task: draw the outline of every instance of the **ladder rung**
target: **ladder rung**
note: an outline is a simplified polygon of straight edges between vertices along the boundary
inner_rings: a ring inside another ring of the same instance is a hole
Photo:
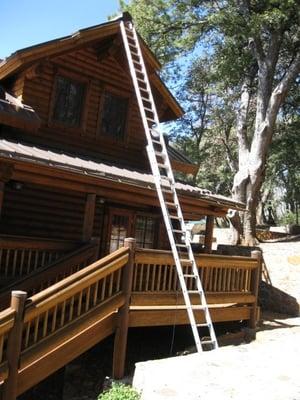
[[[186,265],[190,265],[190,267],[193,263],[192,260],[186,259],[179,259],[180,263]]]
[[[198,328],[203,327],[207,327],[211,325],[208,323],[199,323],[201,324],[196,324],[196,325]]]
[[[162,192],[170,194],[173,194],[173,191],[171,189],[165,188],[161,187],[163,188],[161,188]]]
[[[148,89],[146,88],[139,87],[139,90],[145,93],[149,94],[150,93]]]
[[[195,278],[198,276],[194,274],[184,274],[182,275],[186,278]]]
[[[145,80],[141,78],[138,78],[137,76],[137,81],[138,81],[146,85],[147,84]]]
[[[152,143],[157,144],[162,146],[161,142],[156,140],[152,139]]]
[[[151,103],[150,100],[150,98],[146,98],[141,96],[141,99],[144,101]]]
[[[188,293],[191,294],[199,294],[199,296],[202,292],[195,290],[188,290]]]
[[[201,310],[205,309],[205,306],[201,305],[193,305],[192,303],[191,308],[194,310]]]
[[[166,170],[169,169],[168,165],[159,163],[157,164],[159,168],[166,169]]]
[[[155,155],[159,157],[166,157],[166,156],[163,152],[155,151]],[[153,112],[152,110],[144,108],[146,109],[146,110],[150,112],[150,111]]]
[[[133,57],[140,57],[140,55],[136,52],[131,49],[130,48],[130,52]]]
[[[177,208],[178,207],[175,203],[169,202],[165,202],[165,204],[169,207]],[[178,231],[180,230],[176,231],[174,229],[173,232],[179,233],[184,231]]]
[[[133,49],[137,49],[137,48],[136,44],[133,44],[128,42],[128,44],[129,46],[135,48]],[[131,38],[131,40],[132,40],[132,39]]]
[[[151,118],[147,117],[146,118],[148,122],[153,122],[151,123],[157,124],[157,121]]]
[[[176,247],[188,248],[186,247],[189,247],[185,244],[176,244],[175,242]]]
[[[181,217],[173,215],[169,215],[170,218],[173,219],[177,220],[181,220]]]
[[[206,341],[201,341],[202,346],[203,345],[208,344],[213,344],[216,342],[213,340],[204,340]]]

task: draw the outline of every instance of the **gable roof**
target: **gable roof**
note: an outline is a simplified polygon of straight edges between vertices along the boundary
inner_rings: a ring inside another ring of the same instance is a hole
[[[124,13],[121,17],[101,24],[81,29],[70,35],[62,37],[35,45],[18,50],[0,62],[0,80],[5,79],[33,64],[47,57],[56,56],[65,52],[74,50],[89,44],[94,44],[101,40],[120,33],[120,21],[124,19],[128,19],[128,13]],[[140,36],[139,37],[140,43],[144,58],[146,62],[154,71],[153,75],[149,77],[151,82],[162,95],[166,102],[173,112],[175,117],[178,118],[183,115],[183,110],[179,104],[160,78],[157,71],[162,67],[152,52]]]

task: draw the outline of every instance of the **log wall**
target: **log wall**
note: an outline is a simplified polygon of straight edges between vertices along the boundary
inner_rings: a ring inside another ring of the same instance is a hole
[[[0,228],[0,233],[46,238],[57,238],[75,240],[81,240],[85,202],[85,195],[80,193],[47,188],[31,184],[26,184],[19,190],[13,189],[10,185],[6,185],[4,199]],[[102,230],[103,209],[101,205],[97,205],[95,215],[95,219],[93,236],[99,237]]]
[[[24,72],[22,76],[13,82],[10,88],[15,95],[22,96],[23,102],[33,107],[42,121],[42,126],[37,134],[26,134],[23,139],[39,144],[47,144],[47,146],[61,149],[83,155],[99,158],[104,161],[118,161],[119,165],[130,166],[143,170],[148,169],[148,162],[145,150],[146,141],[143,132],[142,124],[130,77],[123,66],[113,56],[107,56],[99,61],[96,52],[93,48],[84,48],[52,58],[48,62],[44,62],[36,69],[36,73]],[[58,73],[76,80],[85,80],[87,87],[85,107],[87,111],[83,113],[84,124],[83,129],[68,128],[55,125],[51,119],[55,77]],[[105,89],[117,95],[128,97],[129,101],[127,128],[124,141],[119,141],[104,137],[101,133],[101,102]],[[157,100],[161,103],[161,99]]]

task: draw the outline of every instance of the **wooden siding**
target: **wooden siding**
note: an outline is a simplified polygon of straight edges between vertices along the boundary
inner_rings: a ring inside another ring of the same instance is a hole
[[[42,120],[42,126],[37,135],[29,138],[36,143],[59,148],[63,150],[100,158],[105,161],[117,161],[121,165],[130,166],[143,170],[148,169],[148,162],[145,150],[145,138],[138,108],[130,78],[124,67],[114,58],[110,56],[98,61],[96,51],[92,48],[85,48],[53,58],[48,62],[43,62],[39,67],[36,74],[23,73],[23,78],[18,78],[10,88],[16,95],[22,95],[23,102],[33,107]],[[56,74],[63,74],[74,79],[86,79],[87,85],[86,112],[84,116],[84,125],[83,129],[64,128],[56,126],[51,122],[51,112],[55,78]],[[124,141],[109,140],[100,133],[101,117],[101,103],[103,94],[105,90],[128,97],[129,101],[128,120],[126,137]],[[20,90],[22,79],[24,87]]]
[[[0,228],[0,233],[15,235],[38,236],[44,238],[57,238],[75,240],[81,240],[85,202],[85,195],[77,192],[69,192],[56,189],[50,189],[31,184],[25,184],[21,190],[14,190],[10,185],[6,185],[4,199]],[[102,229],[102,217],[103,213],[101,205],[97,205],[95,215],[94,236],[99,237]]]

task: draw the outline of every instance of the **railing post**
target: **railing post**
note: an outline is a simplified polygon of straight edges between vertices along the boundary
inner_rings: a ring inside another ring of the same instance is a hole
[[[23,291],[12,291],[11,298],[11,303],[10,307],[15,310],[15,316],[14,325],[9,335],[8,339],[7,350],[8,372],[8,378],[4,383],[3,392],[3,396],[2,400],[16,400],[17,396],[18,382],[18,372],[20,357],[22,340],[23,324],[25,304],[27,297],[27,293]]]
[[[123,273],[122,282],[122,291],[125,296],[125,303],[120,309],[118,313],[114,344],[113,365],[113,379],[121,379],[124,375],[126,355],[127,343],[128,330],[129,322],[129,309],[132,286],[136,241],[134,238],[125,238],[124,246],[130,249],[128,262],[124,269]]]
[[[251,293],[255,296],[255,300],[252,307],[249,325],[251,329],[256,329],[257,315],[258,291],[259,291],[259,283],[261,275],[262,258],[262,254],[261,251],[256,250],[251,252],[251,258],[253,258],[257,260],[257,266],[253,271],[252,269],[251,278],[251,283],[250,287],[251,289]]]
[[[208,215],[206,218],[205,241],[204,239],[204,252],[210,254],[212,251],[213,230],[214,226],[214,216]]]

